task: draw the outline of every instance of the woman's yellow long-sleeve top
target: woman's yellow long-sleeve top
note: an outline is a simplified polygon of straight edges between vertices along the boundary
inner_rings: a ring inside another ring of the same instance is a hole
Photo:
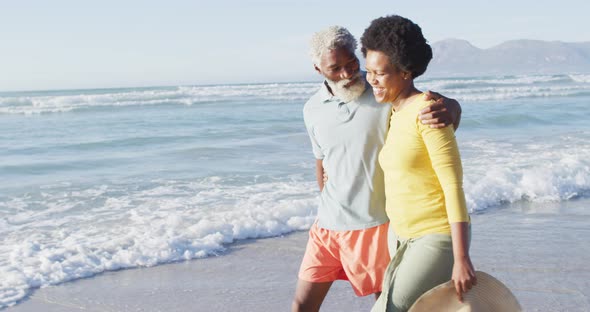
[[[432,103],[420,95],[417,100],[408,104],[398,112],[393,112],[387,137],[379,156],[379,162],[385,174],[386,208],[390,223],[397,235],[404,238],[414,238],[433,233],[450,233],[450,222],[469,222],[462,182],[463,176],[459,151],[452,126],[441,129],[433,129],[418,120],[418,112]]]

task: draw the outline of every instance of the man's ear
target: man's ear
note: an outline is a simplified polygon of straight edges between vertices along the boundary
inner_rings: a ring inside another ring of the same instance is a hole
[[[319,74],[323,74],[322,73],[319,67],[315,64],[314,63],[314,68]]]

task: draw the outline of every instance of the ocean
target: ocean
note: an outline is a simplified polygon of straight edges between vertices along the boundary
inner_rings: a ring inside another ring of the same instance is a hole
[[[0,92],[0,308],[16,304],[36,288],[92,276],[102,272],[174,262],[217,255],[230,243],[243,239],[273,237],[309,228],[316,215],[317,187],[314,180],[314,160],[302,120],[302,105],[319,88],[320,82],[285,83],[19,92]],[[590,75],[564,74],[491,77],[427,78],[416,81],[419,89],[436,91],[460,101],[463,109],[462,120],[457,135],[464,168],[464,185],[470,213],[482,215],[508,207],[557,213],[562,205],[551,205],[590,197]]]

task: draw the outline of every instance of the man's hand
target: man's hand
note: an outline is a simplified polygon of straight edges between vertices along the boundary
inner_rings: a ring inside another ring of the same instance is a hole
[[[461,115],[461,106],[456,100],[445,97],[438,93],[430,91],[425,91],[425,100],[435,100],[435,103],[423,109],[420,113],[419,118],[423,124],[428,124],[432,128],[442,128],[452,124],[456,130],[459,126]]]

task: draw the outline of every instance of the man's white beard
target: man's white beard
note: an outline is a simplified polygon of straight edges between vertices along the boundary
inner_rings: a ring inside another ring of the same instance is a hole
[[[346,79],[335,82],[331,80],[327,79],[326,80],[334,95],[341,100],[346,103],[357,99],[362,95],[366,88],[364,77],[363,77],[360,72],[351,79]],[[354,84],[348,87],[343,87],[356,79],[358,80]]]

